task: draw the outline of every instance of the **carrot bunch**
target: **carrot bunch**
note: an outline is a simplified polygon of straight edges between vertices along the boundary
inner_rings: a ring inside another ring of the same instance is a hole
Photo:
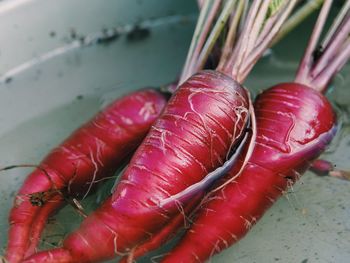
[[[316,59],[312,55],[327,13],[332,1],[326,0],[308,48],[298,72],[295,82],[276,85],[259,95],[253,106],[248,92],[242,85],[256,62],[271,44],[298,0],[284,1],[240,0],[218,1],[198,1],[202,8],[187,59],[178,85],[169,101],[157,91],[145,90],[130,94],[116,101],[50,153],[34,172],[30,174],[17,195],[10,217],[9,243],[5,258],[10,262],[99,262],[120,256],[129,262],[161,245],[183,227],[183,221],[191,217],[191,227],[175,249],[164,258],[164,262],[202,262],[243,237],[251,227],[286,189],[295,182],[313,160],[323,151],[336,132],[336,119],[330,104],[321,93],[335,74],[346,62],[350,56],[348,48],[349,22],[349,4],[345,5],[323,45],[324,53]],[[36,253],[36,247],[47,218],[64,203],[65,193],[77,198],[85,197],[100,178],[111,175],[136,148],[137,149],[113,192],[95,212],[85,218],[80,227],[65,238],[62,247]],[[203,70],[214,47],[220,45],[216,70]],[[39,206],[36,197],[41,193],[45,193],[45,200],[40,199]],[[222,47],[218,41],[223,34],[226,39]],[[330,69],[325,65],[331,60]],[[276,125],[280,132],[276,133]]]
[[[66,237],[61,248],[40,252],[26,259],[27,262],[96,262],[111,259],[117,256],[134,255],[134,251],[148,249],[161,240],[172,234],[183,217],[190,214],[201,201],[206,192],[213,182],[212,178],[218,178],[226,172],[216,170],[226,162],[231,150],[241,143],[249,121],[254,126],[254,119],[248,92],[241,85],[251,69],[278,31],[294,7],[296,1],[291,1],[276,8],[272,14],[268,13],[270,2],[261,5],[261,1],[254,1],[250,4],[243,1],[231,1],[223,2],[223,7],[216,19],[215,12],[221,9],[217,2],[207,1],[203,7],[201,14],[207,13],[207,19],[203,21],[199,17],[199,24],[203,23],[203,28],[197,27],[194,38],[197,43],[190,48],[189,54],[179,85],[166,106],[133,156],[111,196],[94,212],[86,218],[78,229]],[[216,70],[197,71],[204,65],[213,43],[218,39],[218,31],[222,30],[227,20],[230,26],[229,38],[232,43],[235,32],[240,35],[237,45],[228,45]],[[242,167],[252,150],[248,148],[242,161]],[[242,15],[244,10],[250,10],[246,16]],[[257,33],[260,29],[263,34],[260,38]],[[95,246],[96,243],[103,243],[103,246]],[[211,31],[205,29],[213,27]],[[231,14],[233,19],[229,21]]]
[[[241,239],[249,230],[287,189],[297,181],[313,160],[321,154],[334,136],[337,130],[336,117],[331,105],[322,94],[326,89],[332,78],[350,58],[350,1],[346,2],[338,16],[335,20],[324,41],[317,45],[325,21],[332,4],[332,0],[326,0],[320,14],[294,82],[278,84],[266,90],[256,98],[254,106],[257,122],[257,134],[254,151],[246,167],[238,178],[226,184],[235,173],[235,168],[224,179],[223,185],[211,192],[204,200],[196,215],[192,225],[178,244],[162,262],[202,262]],[[321,55],[315,58],[315,50],[321,50]]]

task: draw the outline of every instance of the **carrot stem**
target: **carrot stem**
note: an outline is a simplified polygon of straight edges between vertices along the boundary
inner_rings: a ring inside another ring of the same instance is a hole
[[[192,40],[190,46],[182,73],[179,82],[180,84],[187,78],[189,65],[192,58],[195,47],[197,46],[198,40],[200,36],[203,29],[203,26],[205,22],[205,18],[206,18],[210,10],[210,8],[214,0],[207,0],[202,7],[197,23]]]
[[[198,42],[194,50],[191,60],[189,64],[189,67],[187,71],[187,75],[186,78],[190,77],[192,75],[197,71],[200,69],[196,67],[196,63],[201,50],[202,49],[212,25],[214,19],[217,14],[219,9],[221,5],[221,0],[216,0],[218,1],[215,1],[211,9],[205,22],[204,23],[202,31],[198,39]]]
[[[202,68],[207,60],[217,40],[225,26],[226,23],[236,4],[237,0],[231,0],[227,1],[224,7],[211,32],[198,58],[196,66],[194,70],[194,72],[195,72]]]
[[[340,12],[333,23],[326,36],[324,40],[321,45],[323,47],[329,46],[328,45],[331,40],[331,38],[337,30],[348,12],[350,7],[350,1],[346,1]]]
[[[309,1],[305,4],[290,17],[284,24],[277,35],[273,40],[271,43],[271,47],[277,43],[282,39],[291,31],[302,22],[312,13],[320,7],[324,1],[325,0],[311,0],[313,1]]]
[[[203,6],[205,1],[206,0],[197,0],[197,4],[200,10]]]
[[[239,37],[239,40],[233,52],[233,54],[224,71],[226,72],[230,72],[231,73],[233,78],[236,79],[238,78],[238,71],[244,57],[245,52],[246,48],[246,45],[249,39],[249,35],[255,19],[260,7],[262,0],[254,0],[247,15],[247,20],[245,21],[245,25],[242,30],[243,34]]]
[[[344,65],[349,59],[350,57],[350,38],[348,38],[346,42],[343,44],[341,54],[336,57],[319,75],[319,76],[312,80],[311,85],[313,87],[317,90],[321,92],[324,92],[331,79]]]
[[[290,0],[288,4],[284,6],[284,10],[277,14],[278,18],[277,20],[276,18],[275,24],[270,26],[270,30],[268,30],[268,34],[264,37],[266,38],[261,39],[261,42],[256,45],[254,49],[250,55],[246,59],[241,71],[241,79],[243,80],[247,77],[253,66],[269,45],[269,44],[282,26],[283,23],[289,15],[297,2],[297,0]]]
[[[327,35],[327,46],[321,46],[325,48],[325,49],[322,55],[316,63],[314,67],[311,72],[311,77],[317,76],[320,72],[326,68],[339,50],[339,49],[347,38],[348,38],[350,31],[350,19],[349,19],[344,23],[339,23],[340,26],[339,30],[332,30],[332,34],[331,36]],[[350,9],[350,4],[349,7]]]
[[[243,21],[244,25],[242,30],[242,34],[239,38],[229,60],[224,64],[219,64],[221,67],[217,69],[225,72],[230,72],[233,78],[242,83],[246,78],[254,65],[269,45],[290,14],[298,0],[282,1],[276,4],[273,0],[267,1],[256,0],[251,5],[250,10],[247,15],[245,20]]]
[[[264,22],[269,9],[270,1],[264,1],[261,5],[261,6],[255,20],[251,30],[248,36],[249,38],[249,40],[247,44],[247,51],[249,54],[254,47],[260,33],[261,33],[261,29],[264,25]]]
[[[313,61],[313,53],[316,48],[323,28],[327,18],[328,14],[332,4],[333,0],[325,0],[325,1],[318,18],[313,31],[306,50],[297,72],[296,76],[295,81],[296,82],[310,86],[309,85],[309,76]]]
[[[218,69],[221,69],[223,66],[227,61],[228,60],[235,42],[237,34],[239,30],[239,23],[242,15],[243,15],[246,4],[245,0],[240,0],[238,4],[237,10],[233,15],[233,17],[231,23],[229,27],[229,31],[227,36],[226,39],[222,53],[219,64]]]
[[[308,45],[296,76],[295,82],[301,83],[307,85],[320,92],[325,92],[326,88],[333,77],[344,65],[350,58],[350,1],[346,1],[341,10],[335,19],[327,33],[325,39],[321,42],[320,51],[321,55],[317,57],[315,55],[317,44],[323,29],[332,4],[332,0],[326,0],[321,10]]]

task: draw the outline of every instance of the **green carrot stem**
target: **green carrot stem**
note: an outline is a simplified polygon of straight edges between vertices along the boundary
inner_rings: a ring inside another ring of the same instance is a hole
[[[320,8],[320,7],[324,1],[325,0],[312,0],[303,5],[301,8],[286,21],[277,35],[273,40],[271,43],[271,47],[277,43],[282,39],[291,31],[307,18],[307,17],[315,11]]]
[[[267,34],[265,38],[261,40],[261,41],[246,59],[241,71],[241,78],[244,79],[247,77],[252,68],[256,62],[261,56],[266,49],[270,44],[274,37],[282,26],[283,23],[287,18],[293,9],[294,7],[297,2],[297,0],[290,0],[284,7],[282,11],[280,12],[275,15],[279,18],[275,20],[275,24],[271,26],[269,26],[270,30],[268,30],[269,33]]]
[[[185,77],[186,78],[192,75],[196,72],[201,69],[201,67],[196,69],[196,65],[198,61],[198,57],[202,49],[207,37],[213,23],[213,21],[218,12],[221,5],[222,0],[216,0],[213,4],[213,5],[204,24],[196,46],[189,64]]]
[[[186,77],[190,61],[191,61],[193,54],[194,50],[197,45],[198,40],[201,33],[203,29],[203,26],[205,22],[205,18],[206,18],[210,10],[210,8],[212,4],[215,0],[206,0],[203,5],[197,22],[193,37],[190,46],[182,73],[180,79],[180,83],[182,83]]]
[[[220,58],[220,62],[217,69],[221,69],[223,66],[227,61],[232,51],[232,47],[234,46],[235,40],[238,33],[239,28],[238,28],[241,17],[243,15],[245,4],[246,6],[246,1],[244,0],[240,0],[237,7],[237,10],[233,15],[230,26],[229,27],[229,31],[223,48],[221,57]]]
[[[237,1],[238,0],[227,0],[225,6],[224,4],[223,10],[216,22],[198,58],[197,63],[194,69],[195,72],[203,67],[209,56],[214,46],[224,27],[234,8]]]
[[[231,58],[224,70],[224,72],[230,72],[233,78],[237,80],[238,76],[238,71],[246,53],[247,44],[249,39],[249,35],[254,24],[254,21],[259,11],[259,7],[261,6],[262,0],[255,0],[251,5],[250,9],[247,15],[247,20],[243,29],[242,30],[242,34],[239,38],[239,40],[234,50]]]

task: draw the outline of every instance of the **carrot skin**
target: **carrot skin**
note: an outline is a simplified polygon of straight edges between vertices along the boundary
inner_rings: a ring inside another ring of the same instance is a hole
[[[57,248],[59,249],[55,249],[51,250],[49,257],[44,253],[42,252],[37,253],[36,256],[35,260],[26,260],[22,262],[33,263],[66,263],[73,262],[71,256],[67,250],[61,249]],[[79,261],[74,261],[77,262],[81,262]]]
[[[233,182],[229,184],[219,191],[211,193],[197,215],[193,225],[175,248],[161,261],[166,263],[177,262],[202,262],[241,239],[284,192],[306,170],[313,159],[317,158],[334,136],[336,131],[335,116],[331,106],[323,95],[303,85],[292,83],[284,83],[271,88],[263,92],[257,99],[255,103],[255,109],[257,121],[257,136],[255,148],[252,157],[241,175]]]
[[[180,214],[176,215],[172,220],[157,233],[144,243],[133,248],[128,255],[122,258],[119,262],[130,262],[134,261],[139,257],[149,252],[158,248],[173,237],[175,236],[179,229],[181,229],[181,224],[186,228],[189,223],[189,219],[186,215],[190,213],[192,214],[195,209],[199,197],[201,199],[210,188],[220,179],[229,172],[240,159],[244,159],[247,153],[246,151],[249,147],[245,144],[252,136],[248,131],[231,151],[230,156],[223,165],[212,172],[206,175],[205,179],[198,183],[193,185],[185,192],[181,192],[181,194],[173,196],[167,200],[162,200],[163,208],[171,207],[177,203],[187,203],[189,199],[194,205],[189,204],[186,208],[187,210]]]
[[[147,241],[130,252],[132,254],[122,258],[119,262],[120,263],[126,263],[130,262],[128,257],[132,256],[132,260],[134,260],[144,255],[153,250],[157,249],[163,245],[170,239],[174,236],[176,232],[180,227],[184,225],[184,220],[186,220],[183,215],[179,214],[174,217],[169,224],[162,228],[162,230],[151,238],[147,243]]]
[[[130,251],[130,254],[122,258],[118,263],[124,263],[128,262],[130,256],[133,261],[149,252],[158,248],[165,244],[169,240],[176,235],[177,231],[182,227],[186,228],[189,223],[186,214],[191,212],[195,204],[199,201],[198,198],[202,196],[200,195],[196,198],[192,198],[191,203],[186,207],[186,211],[182,215],[181,213],[177,215],[173,218],[171,220],[167,225],[160,229],[160,231],[154,235],[148,240],[142,244],[141,244]]]
[[[90,183],[103,177],[111,176],[125,159],[137,146],[142,140],[148,131],[151,125],[159,115],[166,103],[165,97],[155,90],[145,89],[130,94],[115,101],[99,114],[76,131],[58,147],[49,153],[40,165],[41,169],[36,169],[26,178],[15,199],[14,205],[10,212],[9,220],[10,226],[6,258],[10,263],[20,262],[25,253],[29,255],[33,252],[47,218],[52,213],[59,207],[64,204],[63,198],[57,198],[59,191],[67,191],[70,197],[80,198],[84,196],[89,189]],[[41,192],[47,196],[39,205],[30,200],[32,196]]]
[[[213,71],[202,71],[189,79],[175,92],[161,115],[157,120],[141,145],[135,153],[112,196],[83,222],[80,228],[69,235],[63,242],[63,246],[72,256],[73,262],[98,262],[112,258],[118,255],[126,255],[134,248],[146,242],[163,227],[170,223],[173,218],[180,213],[187,211],[189,203],[183,203],[178,206],[163,208],[159,205],[161,201],[178,193],[197,182],[201,181],[209,172],[214,170],[224,162],[231,143],[236,141],[244,131],[248,116],[248,96],[245,90],[236,82],[229,77],[219,72]],[[35,254],[26,260],[35,260]],[[48,258],[51,251],[46,251]],[[105,245],[96,247],[100,243]]]

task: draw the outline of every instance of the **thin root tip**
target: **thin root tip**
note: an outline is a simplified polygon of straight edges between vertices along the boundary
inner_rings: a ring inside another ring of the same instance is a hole
[[[8,261],[4,256],[0,255],[0,263],[10,263]]]
[[[350,171],[338,170],[332,170],[334,171],[330,171],[329,174],[330,176],[338,178],[344,180],[350,181]]]

